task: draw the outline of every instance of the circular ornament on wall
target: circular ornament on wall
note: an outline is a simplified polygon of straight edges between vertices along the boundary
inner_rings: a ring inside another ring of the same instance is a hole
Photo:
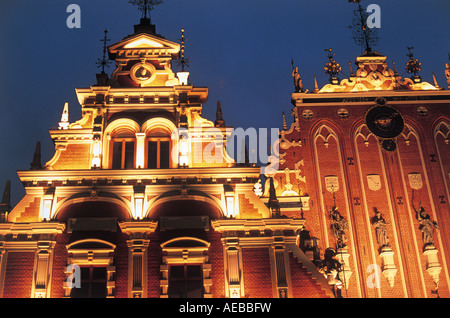
[[[313,111],[309,109],[305,109],[302,113],[302,117],[306,119],[311,119],[315,116],[314,115]]]
[[[392,139],[386,139],[381,142],[381,144],[383,149],[389,152],[392,152],[396,150],[397,149],[397,145],[395,141]]]
[[[137,83],[141,85],[143,85],[147,84],[151,82],[155,79],[156,75],[156,71],[155,67],[151,64],[150,63],[140,62],[142,63],[137,63],[131,68],[130,73],[130,77]]]
[[[343,118],[348,118],[349,116],[349,112],[348,110],[344,108],[340,108],[337,112],[338,117]]]
[[[418,106],[420,107],[417,107],[416,111],[419,116],[424,116],[428,115],[428,110],[427,108],[423,106]]]
[[[378,105],[373,107],[367,112],[365,117],[367,126],[372,133],[378,137],[390,139],[398,136],[402,131],[404,127],[404,122],[403,118],[399,112],[395,109],[391,107],[387,106],[382,106]]]

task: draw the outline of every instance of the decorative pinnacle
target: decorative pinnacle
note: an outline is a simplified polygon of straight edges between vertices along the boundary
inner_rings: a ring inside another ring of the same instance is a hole
[[[186,38],[185,40],[184,31],[185,31],[182,27],[181,32],[181,39],[179,39],[181,42],[181,48],[180,50],[181,54],[181,58],[178,63],[179,67],[180,65],[183,73],[185,71],[185,67],[189,67],[190,59],[185,57],[185,43],[187,40]]]
[[[98,59],[98,60],[96,63],[100,69],[101,66],[102,70],[102,73],[104,73],[104,71],[105,67],[109,67],[109,65],[111,62],[107,59],[106,58],[107,46],[107,42],[109,42],[111,40],[107,38],[107,30],[104,31],[105,34],[103,39],[99,41],[103,42],[103,55],[102,59]]]
[[[412,51],[415,48],[413,47],[407,47],[407,48],[409,52],[407,55],[410,59],[409,60],[406,64],[406,66],[405,68],[407,72],[413,74],[415,77],[421,70],[421,62],[418,61],[418,59],[414,59],[414,55]]]
[[[163,1],[161,0],[129,0],[130,4],[138,6],[138,8],[143,14],[143,19],[149,19],[150,21],[150,13],[154,8],[154,7],[163,3]]]
[[[328,52],[327,55],[329,61],[324,68],[325,72],[330,76],[330,81],[333,82],[333,80],[336,80],[336,75],[338,75],[341,71],[341,67],[334,59],[334,53],[332,53],[332,49],[331,48],[329,49],[325,49],[326,52]]]

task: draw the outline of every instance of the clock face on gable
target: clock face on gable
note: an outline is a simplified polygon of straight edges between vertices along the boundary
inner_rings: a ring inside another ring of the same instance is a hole
[[[154,66],[152,64],[144,62],[139,62],[141,63],[137,63],[131,68],[130,73],[130,75],[133,80],[134,81],[139,84],[142,85],[148,84],[154,80],[156,76],[156,70]]]
[[[391,107],[387,106],[375,106],[369,110],[366,115],[366,122],[367,126],[372,133],[378,137],[383,138],[394,138],[398,136],[402,131],[404,127],[404,121],[400,113],[395,109]]]

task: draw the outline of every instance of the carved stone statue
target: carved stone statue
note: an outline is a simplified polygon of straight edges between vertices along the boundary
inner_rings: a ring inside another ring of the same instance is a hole
[[[334,206],[330,212],[331,224],[330,228],[336,240],[337,248],[342,248],[346,246],[347,237],[345,232],[348,230],[348,222],[343,218],[339,212],[337,207]]]
[[[445,75],[446,77],[448,86],[450,87],[450,64],[448,63],[446,63]]]
[[[303,85],[301,77],[298,71],[298,67],[296,67],[293,69],[292,76],[294,80],[294,85],[297,93],[298,92],[303,92]]]
[[[341,289],[343,284],[338,273],[342,272],[343,268],[342,264],[337,260],[335,259],[336,253],[333,248],[327,248],[324,254],[324,258],[318,265],[318,271],[326,277],[331,288],[336,297],[341,297]]]
[[[375,215],[371,220],[371,224],[375,227],[376,237],[380,248],[384,247],[385,246],[389,246],[389,241],[387,235],[387,223],[381,214],[377,209],[375,206],[373,209],[375,213]]]
[[[416,217],[420,225],[419,224],[419,229],[422,233],[422,236],[424,247],[431,245],[434,246],[434,237],[433,239],[434,229],[439,230],[439,228],[437,222],[431,220],[430,216],[426,213],[424,208],[420,207],[418,212],[414,207],[414,209],[416,213]]]

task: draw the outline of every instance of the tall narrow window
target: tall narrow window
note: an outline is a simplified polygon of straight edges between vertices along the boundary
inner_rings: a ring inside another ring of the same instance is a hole
[[[189,265],[185,264],[183,265],[171,265],[169,275],[169,288],[168,292],[169,298],[203,298],[203,286],[202,267],[199,265]]]
[[[170,138],[166,137],[149,137],[147,144],[147,168],[152,169],[166,169],[170,168]]]
[[[81,273],[81,279],[80,288],[73,288],[71,291],[71,298],[106,298],[107,294],[107,276],[106,267],[91,267],[80,267]]]
[[[135,147],[135,142],[128,140],[115,140],[113,144],[112,165],[112,169],[134,169]]]

